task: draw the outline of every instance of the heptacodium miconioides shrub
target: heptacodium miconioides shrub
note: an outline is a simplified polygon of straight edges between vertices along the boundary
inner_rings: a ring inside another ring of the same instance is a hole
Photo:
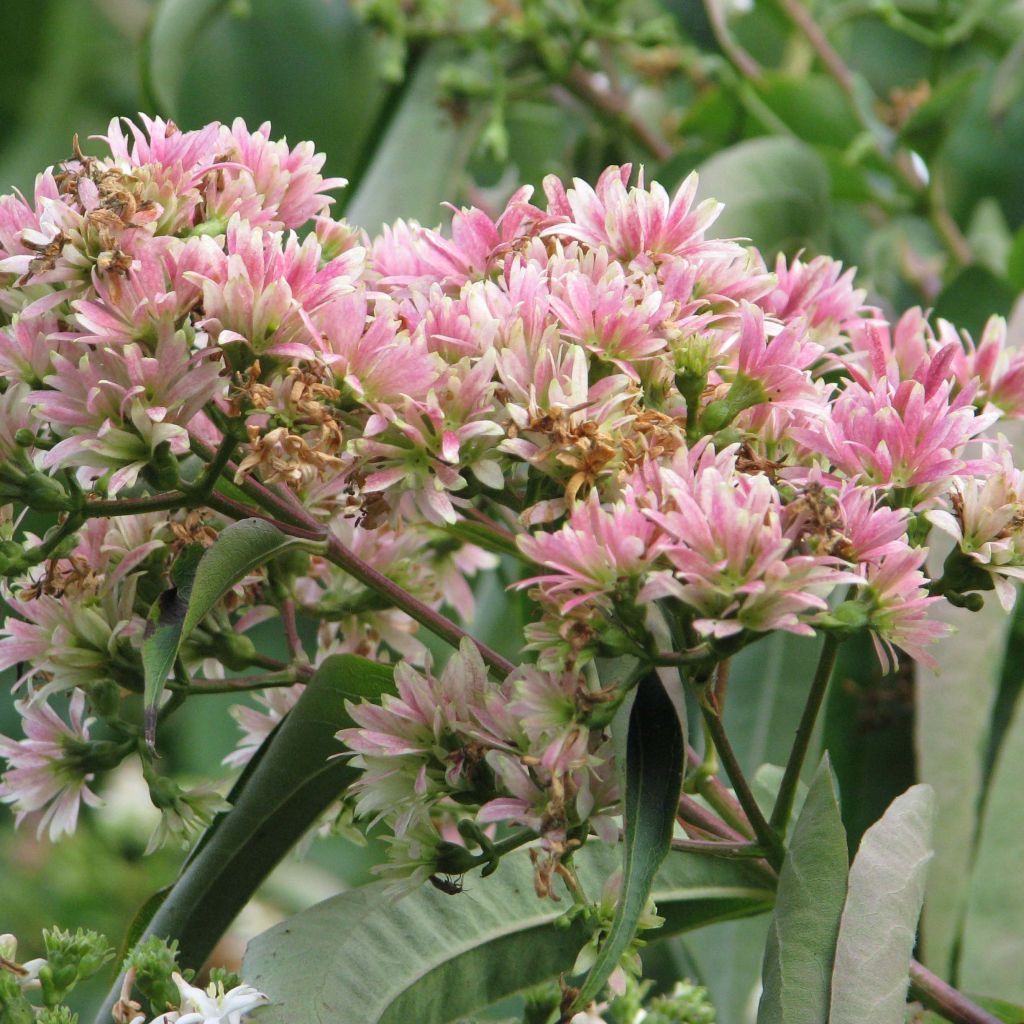
[[[330,216],[322,156],[236,122],[189,131],[144,116],[141,125],[110,123],[104,156],[82,154],[38,176],[34,194],[0,199],[0,559],[8,608],[0,633],[0,669],[16,668],[24,739],[0,737],[0,799],[53,838],[74,829],[81,802],[95,804],[98,775],[137,755],[164,819],[159,836],[194,833],[223,803],[213,788],[184,789],[156,775],[125,698],[140,691],[147,615],[182,552],[211,544],[248,497],[271,494],[310,537],[319,529],[425,607],[473,617],[473,575],[499,567],[530,610],[520,666],[503,666],[467,640],[442,671],[431,667],[412,617],[317,550],[245,577],[181,651],[194,693],[229,670],[268,667],[246,636],[253,625],[279,615],[302,663],[296,620],[316,621],[314,664],[337,651],[397,662],[397,694],[351,708],[355,726],[339,734],[361,769],[354,812],[390,826],[390,873],[404,886],[444,870],[444,851],[506,822],[541,838],[536,886],[543,893],[562,856],[590,834],[615,839],[618,796],[607,725],[629,682],[599,675],[597,658],[629,656],[644,664],[684,663],[699,683],[725,658],[770,633],[870,633],[884,664],[899,650],[922,662],[945,628],[928,615],[939,600],[976,607],[984,590],[1012,602],[1010,579],[1024,575],[1023,485],[997,421],[1024,415],[1024,358],[1007,346],[1005,322],[993,317],[977,341],[912,309],[890,325],[833,259],[767,260],[741,241],[706,238],[720,206],[697,201],[694,175],[672,195],[627,167],[608,167],[595,185],[546,180],[541,202],[521,188],[502,210],[454,209],[449,232],[398,220],[375,238]],[[305,677],[283,665],[252,707],[235,709],[244,734],[229,763],[241,766],[300,695]],[[937,578],[924,565],[936,528],[956,542]],[[105,720],[108,739],[94,739],[95,719]]]

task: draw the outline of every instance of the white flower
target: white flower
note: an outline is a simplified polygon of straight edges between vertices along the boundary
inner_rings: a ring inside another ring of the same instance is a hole
[[[154,1020],[151,1024],[240,1024],[245,1014],[258,1007],[269,1003],[268,997],[254,988],[243,984],[225,992],[222,984],[212,984],[205,990],[190,985],[178,972],[172,976],[181,996],[180,1009],[163,1014]]]
[[[76,688],[69,703],[69,725],[46,702],[37,699],[17,701],[14,706],[23,719],[24,739],[18,742],[0,734],[0,755],[8,761],[7,769],[0,778],[0,802],[13,804],[17,825],[28,816],[39,813],[38,834],[48,829],[50,840],[55,841],[64,833],[74,833],[81,803],[97,807],[102,801],[86,787],[94,775],[83,768],[81,754],[89,739],[88,731],[93,719],[83,719],[85,694]]]

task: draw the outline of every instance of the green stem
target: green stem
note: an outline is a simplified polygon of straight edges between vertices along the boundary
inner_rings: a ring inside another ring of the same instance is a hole
[[[719,815],[727,824],[741,836],[751,837],[751,826],[745,818],[741,807],[735,798],[714,774],[709,774],[705,767],[711,763],[699,756],[693,748],[687,745],[687,755],[690,765],[695,767],[692,784],[694,792],[700,795]],[[691,780],[687,780],[688,788]]]
[[[763,859],[766,855],[765,849],[757,844],[748,842],[710,841],[679,839],[672,839],[671,845],[673,850],[713,856],[718,856],[733,859]]]
[[[683,795],[680,799],[678,814],[678,819],[683,827],[689,826],[693,829],[732,842],[749,842],[749,836],[728,825],[690,797]]]
[[[325,557],[338,567],[343,569],[364,585],[388,597],[396,607],[455,647],[468,637],[467,633],[446,617],[415,598],[405,590],[360,558],[333,535],[328,535],[325,541],[326,546]],[[484,661],[502,675],[509,675],[516,666],[480,641],[470,637],[478,649]]]
[[[236,677],[219,682],[206,684],[202,683],[194,683],[182,691],[188,696],[195,696],[256,691],[272,688],[292,686],[300,680],[298,676],[290,673],[283,676],[277,672],[262,676]]]
[[[915,960],[912,960],[910,970],[911,992],[924,1006],[938,1013],[953,1024],[999,1024],[999,1018],[978,1006],[957,990]]]
[[[448,618],[419,600],[360,558],[324,527],[310,517],[306,523],[299,525],[284,519],[277,519],[267,510],[259,517],[268,520],[283,533],[324,546],[321,555],[372,590],[386,597],[392,604],[454,647],[458,647],[462,640],[468,638],[475,644],[485,662],[502,675],[509,675],[516,666],[482,642],[472,637]],[[221,494],[214,493],[206,501],[210,508],[234,519],[248,518],[256,514],[254,510]],[[284,511],[276,501],[272,503],[274,512]]]
[[[786,851],[779,836],[769,825],[756,801],[725,731],[720,715],[712,703],[713,696],[705,685],[698,694],[699,702],[710,735],[741,806],[759,843],[765,848],[767,860],[777,871],[781,866]]]
[[[132,515],[155,511],[162,511],[188,507],[191,501],[190,496],[183,491],[175,490],[156,494],[144,497],[86,501],[81,508],[81,514],[88,518],[103,517],[107,518],[125,515]]]
[[[784,836],[788,825],[803,766],[814,728],[835,664],[840,641],[832,636],[826,636],[812,683],[799,724],[770,820],[770,826],[779,836]]]

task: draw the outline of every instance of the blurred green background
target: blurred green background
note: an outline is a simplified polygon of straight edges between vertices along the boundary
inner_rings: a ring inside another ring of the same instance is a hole
[[[0,74],[0,186],[31,192],[35,172],[70,155],[75,132],[88,152],[113,116],[159,112],[185,128],[241,116],[253,127],[269,119],[276,137],[313,140],[328,157],[325,172],[350,179],[334,210],[372,231],[398,215],[439,223],[444,199],[496,209],[521,181],[538,186],[546,173],[594,178],[606,164],[632,160],[670,188],[699,168],[702,193],[728,202],[717,233],[749,237],[766,253],[827,252],[858,268],[861,283],[888,314],[919,303],[977,333],[990,312],[1011,316],[1024,279],[1024,5],[1013,0],[824,0],[808,7],[795,0],[602,0],[598,1],[366,0],[359,11],[339,0],[4,0]],[[97,927],[118,942],[142,901],[174,877],[182,851],[142,856],[152,821],[142,783],[128,772],[107,787],[108,813],[86,818],[76,837],[54,848],[12,828],[12,816],[0,807],[0,931],[15,931],[38,950],[38,930],[51,922]],[[856,687],[837,686],[828,717],[841,772],[858,795],[852,838],[914,777],[914,701],[903,683],[865,673],[861,661]],[[237,958],[243,940],[275,917],[364,878],[374,855],[339,839],[315,845],[302,866],[282,866],[221,957]],[[238,735],[224,698],[189,706],[164,741],[169,766],[200,776],[214,774]],[[788,715],[783,689],[766,694],[763,663],[748,684],[755,695],[735,726],[769,759],[767,732]],[[996,703],[1008,715],[1021,688],[1017,672],[1006,669],[996,681]],[[720,930],[705,945],[740,962],[745,940]],[[16,730],[10,686],[0,687],[0,733]],[[491,609],[476,628],[508,638],[507,623]],[[869,769],[873,757],[888,761],[883,782]],[[991,766],[1001,735],[987,738]],[[785,676],[781,654],[767,672]],[[265,644],[279,642],[268,625]]]

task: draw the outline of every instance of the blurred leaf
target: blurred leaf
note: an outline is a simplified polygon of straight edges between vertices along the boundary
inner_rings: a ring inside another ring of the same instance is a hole
[[[1007,263],[1012,245],[1011,233],[999,204],[994,198],[988,197],[979,202],[973,213],[966,232],[967,241],[978,262],[998,277],[1005,277],[1007,270]]]
[[[454,198],[455,186],[479,129],[475,118],[456,125],[439,106],[436,81],[438,69],[451,57],[436,48],[422,59],[406,86],[401,102],[387,128],[377,143],[372,160],[345,209],[345,215],[351,222],[374,234],[383,224],[400,216],[433,226],[442,219],[441,201]]]
[[[1010,286],[1019,292],[1024,290],[1024,228],[1020,228],[1014,235],[1007,255],[1006,268],[1006,277]]]
[[[1005,279],[996,276],[985,267],[975,264],[965,268],[944,288],[935,301],[934,316],[945,318],[960,328],[969,331],[974,339],[978,339],[987,320],[993,314],[1008,316],[1016,298],[1016,292]]]
[[[859,635],[841,645],[825,708],[822,744],[829,752],[842,797],[842,812],[851,854],[856,848],[865,830],[880,818],[892,801],[915,781],[913,749],[914,708],[914,666],[908,659],[902,659],[896,673],[883,674],[869,637]]]
[[[1010,621],[994,597],[977,614],[942,603],[931,610],[935,618],[958,627],[956,635],[940,642],[933,648],[939,671],[925,673],[917,689],[914,730],[919,780],[932,786],[936,796],[936,835],[941,836],[928,875],[925,908],[922,920],[923,962],[942,977],[950,977],[955,943],[963,915],[977,825],[977,815],[983,777],[983,750],[1001,665],[991,652],[1004,649]]]
[[[834,964],[829,1024],[904,1024],[910,962],[924,894],[926,869],[930,858],[934,795],[928,786],[916,785],[895,800],[882,818],[865,833],[849,873],[848,893],[840,927]]]
[[[150,27],[143,42],[141,61],[144,88],[148,100],[158,112],[170,118],[180,118],[179,101],[180,88],[188,70],[188,60],[198,36],[212,21],[230,8],[230,0],[160,0],[154,11]]]
[[[348,891],[293,917],[253,940],[247,950],[243,972],[246,980],[268,994],[273,1002],[260,1016],[267,1023],[329,1019],[334,1024],[441,1024],[474,1012],[511,993],[567,972],[589,934],[579,916],[568,928],[554,926],[565,907],[535,897],[531,862],[523,853],[505,857],[498,872],[455,897],[425,886],[396,902],[385,897],[383,882]],[[762,912],[771,903],[772,891],[754,865],[683,854],[671,854],[660,869],[652,894],[665,921],[657,936],[664,937],[720,918]],[[574,865],[586,890],[593,898],[618,865],[618,851],[592,843],[574,856]]]
[[[0,82],[10,105],[16,108],[16,117],[0,119],[3,147],[0,157],[0,188],[3,192],[14,186],[30,192],[37,173],[71,155],[71,138],[77,131],[87,152],[93,148],[88,135],[104,131],[112,116],[140,105],[134,82],[134,53],[131,41],[89,0],[8,0],[3,4],[5,56]],[[24,76],[24,60],[34,72]]]
[[[1001,121],[1024,91],[1024,35],[1020,35],[999,62],[992,85],[988,101],[988,114],[995,121]]]
[[[345,0],[287,0],[245,0],[244,5],[228,0],[190,0],[161,0],[154,15],[150,68],[158,69],[159,97],[182,126],[194,127],[217,120],[230,124],[237,116],[243,118],[251,129],[269,120],[274,138],[286,137],[293,143],[310,138],[327,157],[324,173],[344,175],[355,185],[386,127],[392,112],[389,103],[395,90],[380,78],[377,42]],[[189,23],[176,20],[179,7],[189,9]],[[166,25],[157,53],[155,33]],[[214,13],[198,19],[204,6]]]
[[[806,245],[819,248],[826,235],[829,211],[829,185],[827,168],[821,158],[806,144],[794,139],[767,137],[743,142],[714,155],[699,167],[701,197],[713,197],[725,203],[725,209],[712,230],[717,237],[748,237],[763,251],[770,264],[777,251],[791,253]]]
[[[961,942],[959,984],[966,990],[983,992],[1016,1002],[1024,1002],[1024,928],[1024,876],[1020,869],[1021,838],[1024,834],[1024,803],[1021,799],[1020,767],[1024,760],[1024,705],[1018,704],[998,755],[987,795],[969,889]]]
[[[978,1005],[992,1013],[1005,1024],[1024,1024],[1024,1007],[1020,1006],[998,999],[970,994],[969,998]]]
[[[178,939],[182,966],[200,967],[234,918],[274,867],[358,774],[347,759],[332,757],[342,751],[335,733],[354,724],[345,707],[345,700],[376,699],[393,688],[392,669],[353,655],[335,655],[324,660],[293,708],[259,751],[259,760],[229,810],[216,818],[203,838],[196,854],[187,862],[178,880],[152,916],[143,934]],[[119,989],[116,985],[96,1021],[101,1024],[109,1021],[109,1008]]]
[[[761,99],[797,137],[816,146],[823,145],[839,148],[846,148],[860,132],[861,128],[845,95],[834,80],[824,75],[814,73],[797,76],[790,74],[768,71],[756,84],[756,90]]]
[[[172,588],[161,595],[154,604],[149,617],[153,627],[143,642],[142,657],[145,679],[145,704],[147,715],[147,737],[152,744],[155,722],[154,714],[167,679],[172,671],[179,651],[191,633],[229,590],[251,572],[299,542],[283,534],[273,525],[263,519],[251,518],[231,524],[221,532],[212,546],[199,556],[194,548],[185,550],[175,566]]]
[[[621,890],[610,929],[581,988],[575,1004],[580,1011],[601,994],[608,979],[635,936],[659,867],[669,850],[679,804],[685,754],[682,726],[674,706],[655,671],[651,671],[638,682],[628,721],[624,767],[619,759],[623,799],[623,869]],[[615,725],[621,724],[621,717],[617,715]]]
[[[818,1024],[828,1018],[832,963],[847,890],[848,859],[847,844],[828,756],[824,756],[797,821],[781,872],[763,967],[763,990],[757,1018],[758,1024]]]
[[[942,79],[939,84],[920,105],[916,107],[900,128],[900,137],[927,159],[931,158],[942,139],[948,126],[953,122],[958,107],[964,102],[979,76],[979,68],[971,67]]]
[[[963,222],[981,199],[990,195],[998,200],[1009,223],[1016,227],[1024,221],[1024,191],[1020,187],[1020,154],[1024,148],[1024,104],[1013,104],[999,124],[995,124],[988,115],[988,106],[994,85],[995,71],[991,69],[984,73],[972,87],[963,110],[953,119],[932,172],[940,177],[950,210],[959,223]]]

